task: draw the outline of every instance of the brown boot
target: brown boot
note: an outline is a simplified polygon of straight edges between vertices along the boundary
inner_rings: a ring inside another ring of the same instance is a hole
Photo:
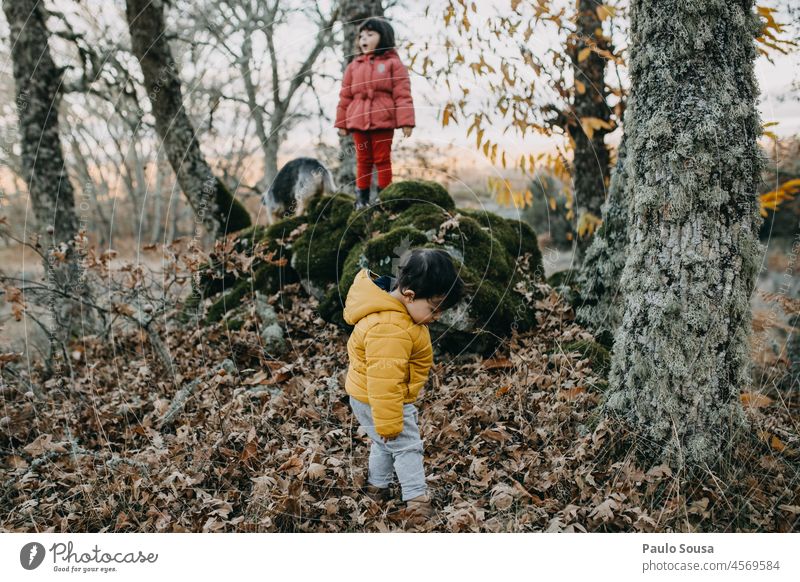
[[[429,492],[426,493],[417,497],[410,499],[406,502],[406,510],[405,512],[411,522],[417,525],[423,523],[433,516],[432,500]]]
[[[392,497],[391,492],[389,487],[380,488],[371,484],[367,484],[362,490],[362,492],[375,501],[384,503],[389,501]]]

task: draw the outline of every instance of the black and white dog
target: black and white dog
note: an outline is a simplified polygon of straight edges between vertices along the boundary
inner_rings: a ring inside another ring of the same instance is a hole
[[[308,201],[316,195],[324,193],[335,193],[336,187],[331,173],[318,159],[307,157],[301,157],[292,160],[281,168],[267,192],[261,195],[262,204],[267,207],[267,218],[270,225],[283,218],[294,209],[293,216],[299,216],[305,213]]]

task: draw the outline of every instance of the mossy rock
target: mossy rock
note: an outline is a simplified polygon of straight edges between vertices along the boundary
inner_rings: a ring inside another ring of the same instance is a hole
[[[392,274],[393,261],[398,260],[404,249],[413,247],[422,246],[428,242],[425,234],[414,228],[406,226],[393,229],[387,233],[355,245],[349,253],[345,261],[337,285],[332,286],[326,293],[320,304],[320,314],[324,319],[339,324],[344,323],[341,313],[347,293],[357,274],[363,268],[369,268],[379,274]]]
[[[558,271],[547,278],[547,284],[554,288],[562,286],[576,286],[577,284],[578,271],[575,269],[565,269],[567,270]]]
[[[215,198],[219,221],[222,226],[219,233],[223,237],[251,226],[252,222],[249,214],[245,207],[238,201],[224,183],[217,178],[216,185]]]
[[[535,311],[515,289],[517,282],[539,278],[541,259],[534,231],[526,224],[489,213],[458,210],[444,187],[429,181],[395,182],[380,193],[381,201],[366,212],[354,211],[354,197],[341,193],[317,197],[310,202],[306,216],[288,218],[270,227],[259,226],[242,229],[233,247],[238,251],[245,252],[266,241],[267,249],[275,251],[289,263],[281,267],[263,261],[255,263],[252,275],[238,280],[218,282],[209,291],[223,292],[208,310],[206,321],[218,320],[255,290],[269,295],[280,289],[283,284],[300,280],[320,300],[319,311],[325,320],[350,328],[343,320],[343,307],[347,293],[360,269],[367,267],[376,273],[396,275],[397,261],[406,249],[419,247],[444,249],[449,252],[469,289],[468,297],[430,327],[436,348],[453,353],[464,352],[491,353],[502,339],[514,329],[525,331],[536,325]],[[530,252],[529,272],[522,273],[516,257]]]
[[[589,340],[577,340],[563,344],[563,351],[566,353],[578,351],[582,356],[582,358],[589,359],[594,370],[603,378],[607,378],[611,362],[611,355],[608,349],[599,343]]]
[[[268,294],[273,294],[285,284],[294,283],[299,280],[296,273],[290,266],[292,255],[292,243],[288,241],[289,235],[306,222],[308,217],[301,216],[286,218],[270,226],[252,226],[237,233],[233,247],[236,252],[251,254],[257,245],[264,246],[267,252],[273,252],[273,262],[254,261],[249,276],[238,277],[231,273],[224,272],[219,262],[201,267],[199,294],[196,290],[185,304],[181,320],[185,321],[189,314],[188,309],[197,309],[203,299],[221,294],[210,306],[204,318],[207,323],[217,321],[230,310],[239,306],[244,298],[256,290]]]
[[[546,282],[562,296],[574,309],[581,305],[582,299],[578,282],[579,269],[567,269],[555,273],[548,277]]]
[[[453,216],[453,214],[436,205],[427,203],[418,203],[398,211],[393,211],[380,207],[376,207],[377,212],[372,216],[371,231],[387,232],[393,228],[404,226],[411,226],[423,232],[438,231],[441,224]]]
[[[515,219],[508,219],[484,210],[472,209],[459,209],[459,212],[474,219],[480,223],[483,228],[488,229],[491,235],[499,241],[512,256],[520,256],[526,253],[530,253],[536,258],[535,263],[541,264],[541,255],[538,245],[537,235],[529,224]]]
[[[399,211],[416,204],[432,205],[448,211],[455,211],[455,203],[445,188],[436,182],[423,180],[409,180],[405,181],[394,182],[380,192],[379,199],[383,208],[394,211]]]
[[[217,300],[212,303],[207,312],[205,318],[206,323],[215,322],[222,318],[228,311],[241,305],[243,299],[256,291],[269,295],[274,294],[286,284],[297,282],[298,278],[296,272],[285,264],[281,265],[270,263],[261,263],[252,270],[252,276],[239,279],[235,282],[228,292],[223,293]]]
[[[444,246],[454,248],[462,257],[465,265],[479,274],[493,281],[509,281],[513,269],[509,261],[510,257],[504,246],[485,230],[481,226],[476,219],[463,215],[457,216],[458,226],[446,230],[443,236],[445,242]]]
[[[319,304],[319,313],[323,319],[345,328],[352,328],[344,321],[343,314],[346,294],[361,267],[364,249],[366,242],[359,242],[350,252],[344,263],[341,275],[337,283],[328,289]]]
[[[467,300],[444,313],[438,322],[430,325],[431,334],[443,349],[450,352],[462,350],[465,345],[459,338],[462,333],[467,333],[475,338],[476,346],[484,346],[490,350],[496,347],[499,339],[509,334],[513,328],[522,333],[531,329],[536,325],[535,309],[525,303],[522,296],[512,289],[520,277],[516,275],[506,281],[493,281],[478,274],[473,270],[462,264],[460,271],[460,276],[472,291]],[[485,354],[482,347],[475,350]]]
[[[275,252],[276,256],[289,258],[288,250],[292,245],[282,245],[277,241],[288,237],[290,233],[306,222],[307,218],[303,216],[292,217],[276,222],[273,226],[257,225],[248,227],[236,233],[233,247],[236,252],[252,253],[256,245],[267,240],[267,249]],[[237,279],[235,275],[223,271],[221,261],[213,262],[199,267],[200,297],[209,297],[231,288]]]
[[[349,251],[366,236],[366,220],[363,214],[354,213],[354,197],[344,194],[337,194],[330,196],[315,197],[310,203],[307,218],[308,226],[292,245],[292,266],[304,282],[309,286],[324,290],[329,284],[336,283],[338,279]]]

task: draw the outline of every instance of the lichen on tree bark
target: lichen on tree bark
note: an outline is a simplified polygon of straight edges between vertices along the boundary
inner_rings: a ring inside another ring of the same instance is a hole
[[[754,76],[755,38],[759,25],[751,0],[640,0],[632,2],[630,68],[632,87],[625,120],[629,242],[628,255],[620,283],[624,298],[624,317],[615,339],[606,412],[622,415],[642,432],[641,442],[648,452],[677,466],[714,464],[722,458],[744,422],[739,393],[750,385],[748,342],[751,321],[750,302],[762,249],[757,237],[761,219],[757,206],[757,186],[763,162],[757,144],[761,126],[756,108],[758,90]]]
[[[610,347],[614,331],[621,323],[622,296],[619,291],[619,280],[625,264],[628,231],[627,227],[628,201],[624,194],[626,181],[625,165],[626,153],[624,137],[618,152],[617,164],[612,174],[608,197],[603,206],[602,215],[603,223],[593,238],[580,269],[578,284],[580,291],[580,304],[576,309],[576,317],[580,323],[592,329],[601,342]]]
[[[92,332],[95,321],[94,314],[79,301],[91,301],[91,291],[85,280],[82,259],[76,240],[83,222],[75,210],[75,193],[66,170],[59,134],[59,106],[62,96],[63,70],[54,64],[48,44],[49,34],[46,24],[47,12],[44,6],[34,0],[16,0],[3,3],[3,7],[10,27],[11,49],[16,90],[16,107],[19,118],[22,166],[36,221],[33,231],[44,248],[44,265],[50,308],[50,318],[47,328],[52,356],[63,351],[70,339]]]

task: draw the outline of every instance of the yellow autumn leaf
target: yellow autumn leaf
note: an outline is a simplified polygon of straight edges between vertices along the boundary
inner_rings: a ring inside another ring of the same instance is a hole
[[[585,212],[580,216],[577,227],[577,230],[579,237],[591,236],[595,231],[602,224],[602,220],[590,212]]]
[[[592,49],[590,47],[586,47],[586,48],[581,49],[578,54],[578,63],[582,62],[588,58],[590,54]]]
[[[594,131],[601,129],[611,130],[613,127],[611,123],[596,117],[581,117],[580,122],[583,129],[589,139],[593,138]]]
[[[444,127],[448,125],[451,117],[455,118],[452,111],[454,104],[451,103],[446,105],[443,114],[442,126]]]
[[[773,401],[772,399],[762,394],[747,392],[741,394],[740,398],[743,405],[758,408],[762,408],[770,405]]]
[[[575,82],[576,89],[579,94],[584,94],[586,91],[586,87],[584,83],[579,80],[576,79]]]
[[[792,199],[794,195],[800,192],[800,179],[792,179],[782,184],[776,189],[759,196],[760,208],[760,214],[764,217],[768,216],[766,210],[777,210],[777,208],[783,201]]]
[[[610,6],[604,5],[599,5],[596,10],[598,17],[601,21],[606,19],[606,18],[615,16],[616,12],[616,8]]]

